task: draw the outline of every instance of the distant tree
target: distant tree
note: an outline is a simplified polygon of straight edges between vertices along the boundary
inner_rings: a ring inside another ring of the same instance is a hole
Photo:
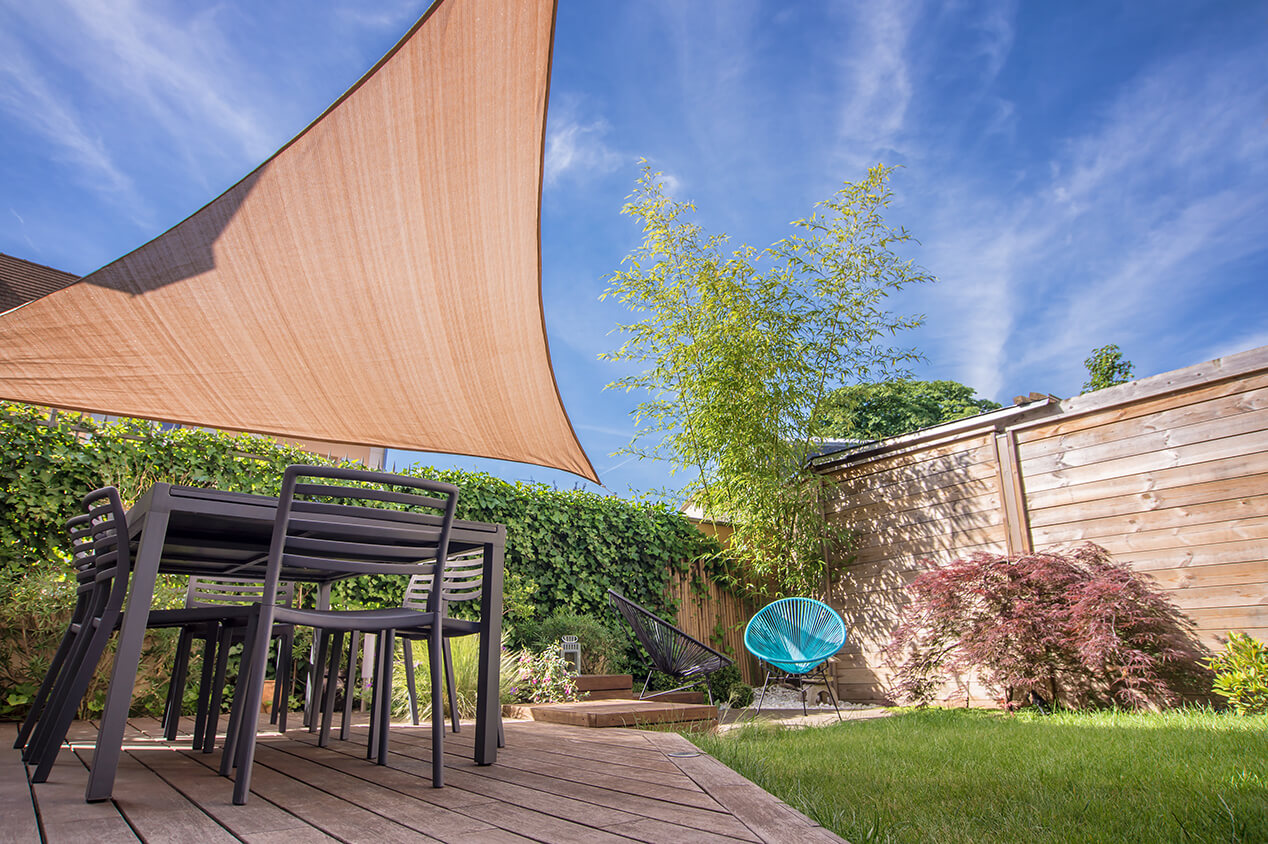
[[[1082,392],[1086,393],[1128,382],[1132,379],[1133,364],[1123,358],[1121,350],[1116,344],[1109,344],[1094,350],[1089,358],[1083,362],[1088,372],[1088,379],[1083,385]]]
[[[891,348],[882,341],[919,322],[884,310],[885,296],[909,284],[933,279],[897,253],[911,238],[905,230],[888,225],[882,216],[892,196],[886,182],[891,170],[878,165],[860,182],[848,183],[809,218],[792,223],[796,232],[761,252],[745,245],[725,255],[723,235],[709,235],[689,219],[695,207],[668,198],[658,175],[646,170],[624,211],[639,220],[645,238],[610,279],[604,296],[614,296],[630,308],[637,320],[621,327],[625,344],[603,358],[647,367],[608,385],[646,394],[635,409],[636,435],[622,453],[664,459],[689,478],[678,494],[700,505],[710,517],[733,525],[729,553],[741,582],[801,594],[819,586],[827,548],[846,528],[828,523],[822,503],[831,480],[806,468],[821,429],[818,413],[828,393],[845,381],[881,380],[916,358],[914,352]]]
[[[1001,408],[1000,404],[977,396],[973,388],[951,380],[920,381],[899,379],[881,382],[845,386],[831,392],[821,411],[822,436],[830,438],[873,440],[900,435],[931,426]]]

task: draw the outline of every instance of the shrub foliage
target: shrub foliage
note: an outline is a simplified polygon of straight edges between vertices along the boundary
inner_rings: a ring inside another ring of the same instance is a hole
[[[85,492],[104,485],[116,485],[129,505],[156,481],[276,496],[287,464],[328,464],[335,462],[265,438],[188,429],[165,430],[153,423],[129,419],[107,424],[66,412],[51,420],[43,409],[0,401],[0,585],[6,628],[0,632],[0,707],[12,696],[14,705],[0,714],[18,713],[51,654],[34,653],[55,646],[65,625],[66,589],[73,581],[63,528]],[[563,491],[537,484],[509,483],[487,474],[417,467],[400,472],[445,480],[460,487],[457,517],[507,525],[505,608],[509,627],[530,616],[544,617],[560,612],[607,618],[606,590],[611,587],[671,618],[675,609],[667,604],[666,589],[670,572],[717,548],[672,508],[579,491]],[[360,578],[338,585],[332,597],[336,608],[400,603],[404,578]],[[17,605],[18,596],[48,595],[48,605]],[[17,583],[29,583],[40,588],[16,589]]]
[[[1103,548],[1089,543],[1069,551],[1006,556],[978,553],[922,573],[908,587],[911,601],[889,647],[892,658],[901,662],[895,679],[900,696],[919,701],[930,701],[953,674],[975,674],[1008,705],[1020,699],[1078,708],[1094,704],[1137,708],[1178,703],[1183,695],[1196,690],[1203,677],[1189,623],[1162,594],[1124,564],[1115,563]]]
[[[1208,665],[1216,674],[1214,684],[1215,693],[1227,699],[1230,706],[1239,714],[1245,715],[1249,714],[1268,713],[1268,646],[1244,633],[1229,632],[1224,649],[1209,660]]]

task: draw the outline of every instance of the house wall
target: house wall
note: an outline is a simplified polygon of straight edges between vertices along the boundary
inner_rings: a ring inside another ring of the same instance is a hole
[[[945,562],[977,551],[1020,552],[1093,541],[1150,578],[1192,619],[1203,642],[1214,646],[1230,628],[1268,639],[1268,346],[1218,360],[1059,402],[1003,411],[893,439],[824,468],[841,484],[829,512],[858,532],[854,553],[833,561],[830,601],[841,611],[850,630],[850,646],[839,657],[838,683],[845,700],[886,701],[891,672],[882,653],[905,602],[903,586],[917,574],[921,561]],[[991,694],[967,677],[943,689],[944,702],[990,704]]]

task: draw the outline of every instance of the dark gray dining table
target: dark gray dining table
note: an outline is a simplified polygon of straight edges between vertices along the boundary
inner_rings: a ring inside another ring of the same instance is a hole
[[[278,501],[273,497],[159,483],[150,488],[128,512],[128,528],[133,547],[133,567],[112,673],[85,795],[90,803],[111,798],[155,584],[160,573],[263,579]],[[474,762],[483,766],[496,762],[499,697],[503,571],[506,531],[504,525],[457,520],[451,526],[450,553],[483,550],[483,565]],[[280,578],[313,583],[319,588],[318,606],[327,609],[332,583],[351,575],[334,572],[291,571],[283,567]],[[373,518],[374,508],[364,508],[366,515],[356,519],[357,529],[364,531],[367,517]],[[399,530],[400,521],[392,521],[392,527]]]

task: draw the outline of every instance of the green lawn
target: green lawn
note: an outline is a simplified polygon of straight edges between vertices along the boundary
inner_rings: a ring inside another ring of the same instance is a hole
[[[1157,714],[1107,713],[1043,715],[936,709],[902,712],[891,717],[796,731],[750,728],[718,736],[689,736],[703,749],[854,844],[907,842],[1040,844],[1046,842],[1268,842],[1268,716],[1240,717],[1195,709]]]

